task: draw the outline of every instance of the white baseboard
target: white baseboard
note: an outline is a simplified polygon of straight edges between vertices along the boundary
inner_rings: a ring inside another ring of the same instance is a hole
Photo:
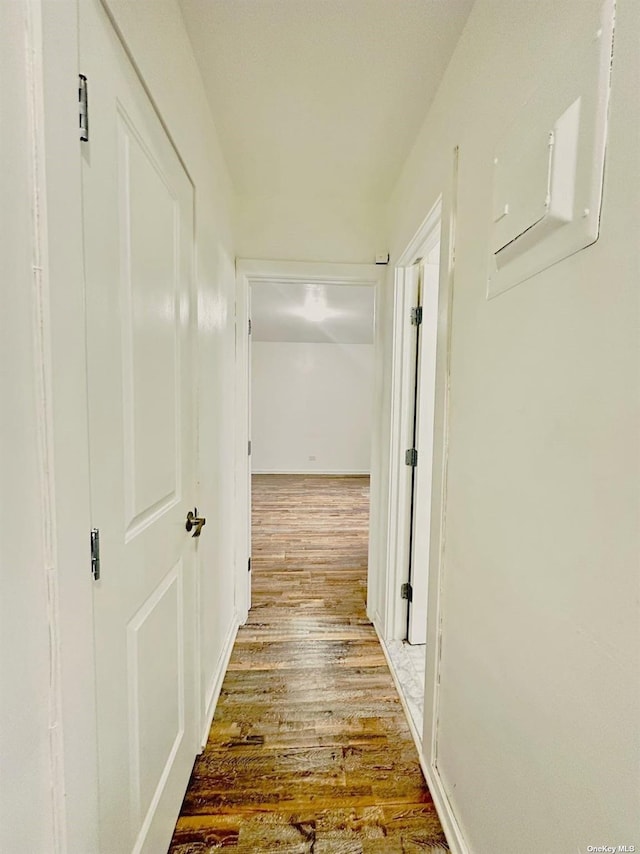
[[[401,685],[397,677],[389,654],[381,633],[377,620],[373,620],[373,625],[379,640],[401,702],[418,754],[419,761],[422,772],[430,792],[448,844],[452,854],[472,854],[465,841],[437,770],[430,767],[424,756],[422,744],[422,737],[415,725],[402,691]]]
[[[368,618],[372,623],[375,629],[379,639],[379,641],[382,636],[381,625],[381,618],[379,613],[377,610],[370,612],[368,608],[366,612]]]
[[[379,641],[383,649],[383,652],[391,670],[391,665],[389,664],[389,660],[383,639],[383,635],[381,623],[381,618],[377,609],[371,617],[367,614],[371,620]],[[394,680],[395,682],[395,675]],[[393,676],[393,670],[392,673]]]
[[[370,471],[338,470],[299,469],[282,471],[284,470],[261,469],[253,468],[251,474],[298,475],[337,476],[370,476]]]
[[[472,854],[465,840],[444,788],[441,778],[436,769],[427,764],[420,749],[419,756],[420,765],[431,794],[447,840],[452,854]]]
[[[206,745],[207,741],[223,682],[228,666],[230,658],[239,626],[237,618],[235,615],[231,624],[220,656],[207,693],[205,713],[204,717],[205,723],[204,728],[201,734],[201,751]]]

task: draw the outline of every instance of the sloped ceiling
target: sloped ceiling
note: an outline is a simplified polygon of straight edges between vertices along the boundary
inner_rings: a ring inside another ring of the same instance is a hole
[[[425,116],[474,0],[179,0],[203,78],[235,189],[242,196],[333,197],[385,201]]]

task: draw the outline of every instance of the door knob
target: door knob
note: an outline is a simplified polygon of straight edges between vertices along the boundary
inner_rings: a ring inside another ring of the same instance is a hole
[[[202,528],[206,523],[206,517],[199,517],[197,508],[194,508],[194,511],[188,511],[185,527],[188,533],[193,529],[195,530],[191,537],[199,537],[201,533]]]

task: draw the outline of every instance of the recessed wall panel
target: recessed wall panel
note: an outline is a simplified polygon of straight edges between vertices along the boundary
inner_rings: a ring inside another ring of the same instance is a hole
[[[129,528],[142,524],[174,501],[179,491],[178,475],[179,467],[177,434],[178,350],[176,290],[178,262],[178,207],[168,185],[149,152],[133,130],[123,121],[123,138],[122,259],[124,316],[126,327],[123,331],[123,360],[125,399],[124,414],[127,524]]]
[[[140,824],[161,791],[184,733],[184,682],[182,640],[183,617],[182,564],[178,563],[138,612],[128,626],[127,637],[129,672],[129,693],[131,766],[134,770],[131,782],[132,804]]]

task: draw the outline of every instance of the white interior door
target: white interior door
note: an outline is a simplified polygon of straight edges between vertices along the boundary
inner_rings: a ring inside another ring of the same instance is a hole
[[[194,570],[197,541],[185,529],[186,514],[194,503],[194,403],[192,389],[192,316],[193,188],[99,0],[84,0],[80,5],[80,67],[89,80],[89,141],[82,146],[92,522],[100,530],[101,579],[94,584],[95,649],[97,681],[100,828],[101,850],[107,854],[142,852],[162,854],[167,848],[196,753],[196,620]]]
[[[412,599],[409,609],[407,638],[411,644],[426,644],[432,482],[433,462],[434,420],[438,307],[439,265],[422,262],[421,288],[422,320],[419,343],[416,384],[415,439],[418,452],[418,463],[414,471],[413,498],[413,519],[411,545],[411,573]]]

